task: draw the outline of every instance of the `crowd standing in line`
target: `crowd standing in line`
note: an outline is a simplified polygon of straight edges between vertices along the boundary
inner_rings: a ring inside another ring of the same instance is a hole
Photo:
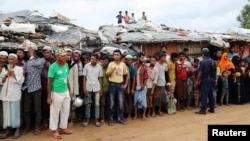
[[[125,11],[125,13],[123,16],[122,11],[119,11],[119,14],[116,16],[117,20],[117,24],[120,24],[124,22],[126,24],[132,23],[136,23],[137,22],[135,16],[134,12],[133,14],[132,12],[130,17],[128,11]],[[137,19],[140,20],[146,21],[148,20],[146,15],[145,12],[142,12],[142,14],[141,18]]]
[[[48,129],[56,139],[61,139],[63,134],[73,134],[68,128],[80,120],[83,127],[87,127],[94,119],[96,127],[100,127],[106,124],[110,126],[117,124],[127,125],[130,120],[142,119],[144,121],[151,117],[162,116],[192,109],[197,109],[197,114],[215,113],[216,105],[243,104],[250,102],[250,65],[250,55],[246,53],[244,46],[239,47],[240,52],[236,54],[234,46],[230,47],[228,52],[219,49],[212,53],[208,48],[202,48],[200,57],[194,58],[189,55],[189,48],[185,48],[180,52],[174,52],[167,54],[167,47],[164,46],[147,60],[144,53],[140,52],[135,56],[128,54],[122,54],[120,50],[113,51],[113,59],[102,53],[100,49],[95,49],[90,56],[82,58],[82,52],[77,50],[59,48],[55,51],[50,47],[46,45],[43,49],[43,56],[39,58],[37,46],[29,46],[27,50],[17,49],[17,53],[9,53],[5,51],[0,51],[0,129],[1,131],[0,138],[4,139],[10,136],[15,139],[32,131],[34,135],[40,135],[42,129]],[[82,105],[76,107],[73,102],[79,98],[83,100]]]

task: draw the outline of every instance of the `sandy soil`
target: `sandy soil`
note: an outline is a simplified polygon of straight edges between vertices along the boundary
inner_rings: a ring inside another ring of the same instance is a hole
[[[128,125],[124,125],[116,124],[111,127],[107,125],[103,125],[102,127],[95,127],[93,122],[87,127],[81,127],[81,123],[75,123],[73,127],[69,128],[73,131],[73,135],[63,135],[61,140],[70,141],[164,141],[168,140],[175,141],[207,141],[207,124],[250,124],[250,104],[243,105],[217,106],[215,114],[209,113],[205,115],[198,115],[193,113],[198,109],[191,110],[187,110],[183,112],[178,112],[174,115],[165,115],[162,117],[159,116],[155,117],[151,117],[144,121],[140,119],[134,120],[129,120]],[[22,136],[17,140],[22,141],[26,141],[30,140],[35,141],[53,141],[55,140],[50,133],[46,132],[46,130],[43,130],[42,134],[38,136],[33,135],[32,133]]]

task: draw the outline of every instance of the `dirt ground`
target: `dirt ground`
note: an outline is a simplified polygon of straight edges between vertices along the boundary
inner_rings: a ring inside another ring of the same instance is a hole
[[[103,125],[102,127],[95,127],[93,122],[87,127],[81,127],[81,123],[75,123],[73,127],[69,128],[73,131],[73,135],[63,135],[61,140],[70,141],[164,141],[168,140],[175,141],[207,141],[207,124],[250,124],[250,104],[245,104],[243,105],[217,106],[215,114],[209,113],[205,115],[198,115],[193,113],[198,109],[188,110],[182,112],[178,112],[174,115],[167,115],[147,118],[146,122],[140,119],[134,120],[128,120],[128,125],[124,125],[116,124],[111,127],[107,125]],[[28,140],[37,141],[53,141],[55,140],[52,135],[44,130],[40,136],[36,136],[31,133],[21,137],[17,140],[22,141],[30,141]]]

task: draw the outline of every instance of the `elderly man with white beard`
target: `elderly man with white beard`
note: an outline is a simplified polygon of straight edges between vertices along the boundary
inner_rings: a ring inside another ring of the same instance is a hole
[[[0,83],[4,83],[3,84],[2,90],[0,94],[0,99],[2,100],[3,110],[3,128],[6,129],[5,133],[1,134],[0,137],[2,139],[9,137],[10,133],[9,127],[10,128],[16,128],[16,130],[14,134],[13,139],[16,139],[20,137],[20,130],[19,132],[20,124],[20,109],[21,91],[22,85],[24,81],[23,68],[16,65],[17,61],[17,55],[12,53],[8,55],[8,64],[7,69],[3,69],[0,75]]]

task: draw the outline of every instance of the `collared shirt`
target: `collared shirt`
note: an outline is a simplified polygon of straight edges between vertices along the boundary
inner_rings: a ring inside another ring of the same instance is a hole
[[[149,76],[146,83],[147,88],[152,88],[153,84],[157,84],[158,76],[159,74],[158,69],[155,65],[152,69],[149,65],[151,64],[148,64],[148,74]]]
[[[0,99],[4,101],[20,101],[21,99],[21,91],[22,85],[24,81],[23,70],[23,68],[18,66],[15,66],[13,69],[14,72],[16,76],[16,80],[15,78],[11,76],[7,77],[6,81],[3,84],[2,90],[0,94]],[[3,69],[0,75],[0,80],[2,84],[2,79],[7,73],[8,72],[4,69]]]
[[[213,73],[216,72],[216,67],[214,63],[213,65],[213,60],[210,58],[205,58],[200,62],[199,71],[200,72],[202,72],[202,77],[213,77]]]
[[[136,86],[145,86],[148,78],[148,68],[146,64],[142,64],[140,65],[136,62],[134,65],[137,71],[137,79],[136,83],[137,82]]]
[[[26,83],[27,90],[29,93],[32,92],[36,91],[40,89],[41,89],[41,75],[43,67],[45,62],[44,58],[37,58],[31,57],[27,62],[27,67],[25,68],[26,72],[25,85]]]
[[[83,70],[83,76],[87,77],[86,78],[86,87],[87,91],[96,92],[100,91],[100,87],[101,87],[99,82],[99,78],[102,77],[103,77],[102,67],[98,64],[94,65],[96,66],[91,65],[91,63],[87,63],[89,64],[86,64]]]

